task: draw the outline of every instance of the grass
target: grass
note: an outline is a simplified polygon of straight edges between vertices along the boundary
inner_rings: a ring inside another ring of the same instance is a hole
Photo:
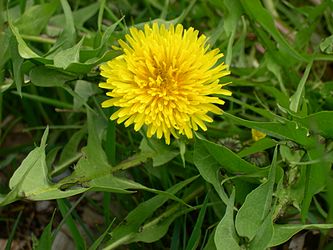
[[[78,249],[268,249],[278,249],[289,245],[304,236],[304,245],[307,249],[332,249],[333,207],[332,164],[333,160],[333,84],[332,80],[333,42],[333,3],[328,0],[305,1],[241,0],[191,0],[172,1],[168,0],[74,1],[14,1],[0,1],[0,166],[0,239],[5,239],[7,250],[16,245],[39,249],[49,249],[65,231],[71,237],[67,240]],[[185,28],[193,27],[206,35],[212,48],[218,48],[226,55],[223,59],[230,67],[231,75],[221,79],[233,93],[232,97],[221,97],[225,102],[223,116],[215,115],[206,132],[198,131],[193,139],[173,140],[170,146],[155,138],[147,139],[144,130],[138,132],[108,119],[115,109],[101,109],[101,102],[106,99],[104,91],[99,88],[100,76],[99,65],[118,56],[119,52],[112,49],[133,25],[141,29],[145,23],[155,21],[166,23],[182,23]],[[267,136],[258,141],[251,134],[253,129]]]

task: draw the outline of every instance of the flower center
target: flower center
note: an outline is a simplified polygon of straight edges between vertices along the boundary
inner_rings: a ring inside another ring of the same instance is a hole
[[[162,62],[162,63],[158,65],[154,65],[154,70],[150,71],[151,73],[147,80],[148,80],[148,84],[146,86],[147,92],[152,96],[164,97],[164,99],[170,99],[166,96],[170,96],[175,93],[174,92],[178,90],[178,83],[176,73],[177,69],[169,65],[168,66],[166,62]]]
[[[173,78],[172,72],[172,68],[170,66],[170,71],[165,70],[165,68],[159,67],[157,68],[156,69],[156,73],[154,78],[152,78],[153,80],[152,85],[149,86],[152,86],[153,85],[161,87],[167,87],[175,81]]]

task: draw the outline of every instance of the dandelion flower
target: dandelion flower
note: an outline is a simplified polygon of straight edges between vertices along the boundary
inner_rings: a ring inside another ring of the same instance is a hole
[[[266,134],[262,132],[252,128],[251,130],[252,138],[254,141],[258,141],[266,137]]]
[[[193,133],[200,127],[203,131],[207,130],[205,123],[214,121],[207,113],[221,114],[222,110],[216,105],[223,105],[224,101],[213,95],[231,95],[230,91],[222,88],[225,84],[218,83],[220,78],[229,74],[227,65],[217,62],[224,55],[218,49],[210,50],[205,36],[192,28],[184,29],[181,24],[167,26],[155,23],[151,26],[145,25],[143,31],[133,27],[129,29],[130,33],[125,36],[126,41],[119,40],[120,50],[124,53],[101,66],[101,75],[107,79],[98,85],[110,91],[106,93],[110,98],[102,103],[103,108],[114,106],[119,109],[111,115],[111,119],[128,126],[134,123],[134,130],[138,131],[145,125],[149,138],[156,134],[159,139],[164,136],[165,142],[169,144],[171,135],[178,139],[180,134],[192,139]]]

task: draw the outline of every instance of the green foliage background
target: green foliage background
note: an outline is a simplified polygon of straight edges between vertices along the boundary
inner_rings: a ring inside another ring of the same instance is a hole
[[[0,168],[4,181],[0,182],[0,205],[5,207],[18,199],[39,200],[57,199],[58,210],[63,219],[60,224],[52,226],[53,217],[34,245],[35,249],[49,249],[60,227],[66,222],[77,249],[112,249],[128,244],[130,249],[265,249],[283,244],[302,230],[321,230],[317,249],[332,249],[329,229],[333,228],[333,177],[332,173],[333,151],[333,66],[333,2],[329,0],[316,1],[232,0],[173,0],[61,1],[13,1],[1,4],[0,69]],[[225,113],[217,117],[206,133],[197,133],[195,139],[174,141],[169,147],[157,139],[147,139],[144,132],[136,133],[107,119],[114,110],[102,110],[100,104],[106,97],[97,85],[101,79],[98,66],[119,54],[110,48],[134,25],[140,27],[152,21],[163,23],[181,23],[186,27],[192,26],[208,36],[210,45],[224,51],[226,63],[230,65],[231,74],[220,82],[232,82],[228,87],[234,95],[226,98]],[[105,218],[103,225],[82,233],[77,227],[84,226],[75,210],[84,199]],[[28,134],[30,139],[19,139],[17,144],[13,138],[13,128],[18,126],[23,134]],[[254,142],[251,136],[251,128],[267,134],[266,138]],[[103,192],[102,202],[91,199],[90,192]],[[117,204],[118,210],[110,209],[113,204]],[[14,225],[10,240],[16,231]],[[67,199],[75,194],[77,199]]]

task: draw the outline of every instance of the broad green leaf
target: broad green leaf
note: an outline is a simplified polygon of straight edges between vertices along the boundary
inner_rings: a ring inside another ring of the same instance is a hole
[[[132,190],[143,190],[161,195],[166,198],[174,200],[182,204],[186,204],[182,200],[178,198],[171,193],[154,189],[149,188],[131,180],[126,179],[113,176],[111,172],[100,172],[91,177],[87,176],[78,176],[74,174],[62,180],[58,183],[47,186],[40,186],[36,188],[33,193],[28,193],[26,197],[23,197],[33,200],[42,200],[59,199],[68,197],[89,191],[102,191],[118,193],[131,193],[136,192]],[[3,200],[5,204],[15,201],[13,199],[8,203],[5,196]],[[80,165],[83,167],[91,167],[88,163],[87,165]],[[4,205],[1,202],[0,205]]]
[[[281,157],[284,162],[288,162],[289,164],[294,165],[298,162],[300,162],[302,158],[304,155],[304,151],[298,150],[294,150],[289,147],[286,145],[280,145],[280,153]]]
[[[183,200],[177,197],[171,193],[166,191],[156,190],[158,189],[149,188],[141,184],[131,180],[114,176],[112,174],[106,173],[103,175],[101,175],[83,184],[93,190],[112,192],[119,193],[132,193],[135,191],[128,191],[131,190],[142,190],[150,192],[157,194],[160,194],[166,197],[175,201],[179,202],[180,204],[187,205]]]
[[[59,199],[68,197],[89,191],[104,191],[118,193],[133,193],[133,189],[137,190],[139,189],[155,193],[158,193],[164,196],[177,201],[184,204],[184,202],[171,194],[166,192],[148,188],[140,184],[130,180],[113,176],[110,172],[100,172],[99,174],[95,173],[95,176],[90,177],[88,176],[78,176],[76,175],[70,176],[62,180],[58,183],[50,185],[47,187],[42,186],[36,189],[34,193],[30,193],[26,198],[33,200],[40,200]],[[90,165],[80,165],[86,167],[90,167]]]
[[[333,138],[333,111],[320,111],[322,112],[315,113],[308,116],[302,118],[298,118],[296,117],[295,119],[302,124],[302,125],[315,133],[318,133],[327,138]]]
[[[64,85],[67,81],[70,81],[76,78],[76,76],[71,75],[67,73],[58,71],[59,70],[52,69],[45,66],[40,66],[33,68],[30,72],[30,79],[33,84],[37,86],[44,87],[60,87]]]
[[[235,195],[235,190],[233,190],[227,204],[227,208],[224,216],[217,226],[215,233],[214,238],[215,245],[217,250],[239,250],[241,249],[238,243],[238,238],[236,234],[234,222],[234,217],[233,215]]]
[[[90,190],[95,190],[122,193],[132,193],[127,189],[140,189],[160,194],[166,197],[177,201],[184,204],[182,200],[167,192],[151,189],[133,181],[113,176],[112,171],[112,167],[108,162],[105,154],[101,146],[100,140],[98,136],[98,118],[92,112],[88,111],[88,142],[86,147],[82,149],[83,156],[79,160],[73,173],[58,183],[45,187],[41,187],[33,193],[30,193],[28,198],[35,200],[62,198],[81,193]],[[78,139],[75,137],[73,144],[76,144]]]
[[[315,163],[307,166],[306,177],[306,182],[305,187],[304,198],[301,209],[301,213],[303,222],[305,222],[307,217],[311,201],[314,195],[318,193],[324,189],[326,184],[327,177],[331,169],[331,163],[324,160],[325,150],[325,146],[318,142],[317,147],[309,148],[307,152],[310,160],[321,159],[318,163]]]
[[[307,129],[296,122],[287,120],[281,118],[281,122],[258,122],[246,120],[235,116],[225,112],[224,116],[231,119],[235,123],[246,127],[253,128],[259,130],[264,133],[271,136],[282,139],[286,139],[294,141],[302,145],[307,146],[312,146],[315,142],[313,138],[308,136],[308,129]]]
[[[102,36],[100,43],[96,49],[84,49],[80,50],[80,61],[82,62],[74,62],[69,65],[67,69],[69,71],[79,73],[86,73],[90,71],[92,67],[93,67],[99,64],[112,59],[121,53],[118,51],[108,49],[107,45],[114,31],[119,24],[122,20],[124,18],[121,18],[115,23],[106,29]]]
[[[76,183],[79,179],[81,184],[82,183],[107,174],[111,174],[111,166],[108,162],[104,151],[101,145],[101,142],[98,135],[99,130],[97,126],[100,119],[95,114],[88,110],[87,109],[88,129],[88,141],[86,147],[82,148],[82,152],[83,156],[78,162],[72,175],[67,177],[66,181]]]
[[[228,205],[228,198],[222,186],[221,182],[219,178],[220,169],[222,168],[228,172],[232,174],[239,175],[246,174],[260,176],[266,176],[267,173],[267,169],[261,169],[247,162],[225,147],[198,138],[195,144],[194,153],[193,157],[195,165],[199,171],[201,176],[208,182],[211,183],[223,202]]]
[[[164,142],[159,141],[161,140],[153,139],[149,139],[149,143],[145,137],[141,142],[140,146],[141,154],[145,155],[153,160],[153,166],[155,167],[160,166],[170,161],[174,158],[179,155],[179,150],[175,148],[174,150],[171,146],[167,146]]]
[[[74,103],[74,109],[78,109],[80,108],[88,101],[89,97],[97,93],[96,87],[95,83],[94,85],[90,82],[82,80],[77,80],[75,83],[75,87],[74,91],[82,98],[76,98],[78,97],[74,96],[73,105]]]
[[[57,198],[66,197],[80,193],[86,190],[85,188],[78,189],[74,190],[65,191],[61,191],[59,185],[51,185],[48,179],[48,171],[45,158],[45,154],[46,140],[48,133],[48,127],[45,131],[41,141],[41,145],[33,150],[28,155],[23,161],[19,168],[15,171],[11,179],[10,178],[9,186],[12,190],[4,199],[3,203],[9,203],[14,201],[18,197],[22,197],[35,200],[53,199]]]
[[[274,154],[268,178],[266,182],[262,184],[254,190],[246,197],[245,201],[242,206],[239,210],[237,214],[235,223],[237,232],[240,236],[247,237],[251,241],[256,235],[259,231],[263,224],[265,219],[269,213],[271,209],[272,203],[273,189],[275,181],[276,171],[276,167],[277,149],[276,147]]]
[[[15,188],[5,195],[0,194],[0,206],[5,206],[19,199],[19,196],[18,191],[19,193],[18,187],[15,187]]]
[[[89,186],[90,188],[94,188],[94,190],[110,192],[123,193],[132,193],[135,191],[129,191],[125,189],[129,189],[133,190],[138,189],[148,190],[150,189],[142,185],[133,181],[127,179],[121,178],[119,178],[107,173],[103,174],[105,175],[98,176],[85,183],[85,185]],[[90,165],[86,165],[87,168]]]
[[[198,139],[196,143],[196,145],[200,143],[203,147],[220,165],[223,168],[227,171],[234,174],[249,174],[256,173],[260,174],[265,175],[265,170],[261,169],[242,159],[235,153],[226,147],[222,145],[217,144],[204,139]]]
[[[273,147],[276,146],[277,142],[276,142],[270,138],[266,137],[262,139],[253,143],[253,144],[239,152],[238,155],[238,156],[243,158],[244,157],[248,155],[263,151],[265,150]]]
[[[99,136],[104,131],[101,129],[105,128],[106,124],[104,120],[100,117],[97,117],[96,114],[88,110],[87,112],[88,126],[88,141],[86,149],[86,154],[90,161],[94,164],[99,168],[105,168],[109,170],[110,169],[110,165],[107,160],[107,158],[101,144],[101,141]]]
[[[77,62],[71,63],[67,66],[66,71],[66,72],[70,72],[78,74],[86,74],[90,72],[92,68],[97,66],[98,65],[107,61],[111,60],[120,54],[119,51],[109,50],[107,51],[106,51],[99,57],[94,57],[84,62]],[[58,68],[56,67],[52,65],[51,67]]]
[[[70,64],[75,63],[80,61],[80,49],[82,45],[84,38],[84,36],[77,44],[72,47],[67,49],[61,50],[54,56],[54,66],[57,67],[61,68],[66,69],[68,68]]]
[[[11,29],[12,32],[16,38],[18,45],[18,50],[21,57],[26,59],[35,58],[40,58],[40,56],[31,49],[26,43],[21,36],[17,28],[9,21],[9,25]]]
[[[140,233],[139,233],[133,238],[132,242],[136,242],[139,241],[147,243],[151,243],[156,241],[160,239],[167,233],[170,226],[173,221],[180,216],[186,213],[187,210],[184,209],[183,211],[178,211],[167,217],[163,218],[160,219],[158,223],[155,223],[151,225],[148,224],[148,226],[144,226],[140,229]]]
[[[220,165],[213,157],[205,148],[200,141],[196,141],[195,145],[194,154],[194,164],[198,170],[203,179],[212,185],[218,194],[221,200],[226,204],[228,203],[228,198],[220,182],[219,177],[219,171],[221,167]]]
[[[39,35],[45,27],[47,24],[50,18],[56,10],[58,6],[58,1],[53,0],[51,3],[46,3],[39,5],[35,5],[26,10],[22,16],[17,20],[15,21],[15,25],[18,29],[21,34],[30,35]]]
[[[160,216],[157,218],[147,223],[141,227],[139,228],[139,232],[134,234],[133,238],[127,243],[142,241],[140,242],[150,243],[154,242],[162,238],[168,231],[169,227],[171,224],[173,222],[180,216],[187,213],[192,210],[191,208],[178,210],[179,209],[173,209],[176,207],[174,207],[169,210],[168,210]],[[118,246],[115,244],[105,248],[106,249],[112,249]]]
[[[307,172],[305,167],[294,166],[287,171],[289,171],[290,179],[290,183],[288,188],[282,187],[284,188],[278,187],[278,188],[276,192],[276,196],[278,200],[289,200],[295,208],[299,211],[302,203],[304,199],[304,195],[306,186],[306,177],[307,179],[306,172]]]
[[[111,239],[106,245],[105,249],[113,249],[121,245],[130,243],[136,241],[137,238],[144,241],[151,242],[157,240],[161,237],[161,230],[163,234],[167,231],[160,229],[155,231],[150,228],[156,228],[156,224],[158,224],[159,220],[149,223],[144,225],[144,222],[152,216],[156,210],[162,206],[168,199],[168,197],[162,194],[160,194],[152,198],[139,204],[135,209],[131,211],[125,219],[125,222],[118,225],[111,233]],[[193,177],[178,183],[172,187],[165,191],[169,193],[174,194],[182,189],[196,178]],[[145,232],[145,236],[141,236],[139,235]],[[166,225],[169,225],[169,221],[167,221]],[[154,232],[158,233],[155,236]],[[147,231],[150,234],[146,234]]]
[[[272,238],[274,229],[273,226],[273,217],[272,217],[274,208],[271,211],[266,217],[263,222],[260,226],[253,240],[250,242],[249,247],[250,250],[265,250],[267,249]]]
[[[67,72],[72,72],[80,74],[84,74],[90,72],[92,68],[102,63],[112,59],[120,54],[119,51],[111,50],[107,50],[106,46],[112,34],[123,18],[121,18],[115,23],[106,29],[102,37],[101,41],[99,45],[96,49],[82,49],[78,48],[78,44],[71,48],[67,45],[66,49],[70,48],[66,53],[59,49],[65,41],[61,36],[58,40],[58,44],[54,44],[55,51],[48,56],[48,58],[53,59],[56,55],[55,61],[55,67],[65,66]],[[72,59],[70,60],[65,57],[70,51]],[[66,19],[70,20],[70,16]],[[67,10],[68,13],[71,10]],[[65,32],[71,32],[69,30]]]
[[[93,154],[94,150],[87,145],[85,156],[80,159],[74,172],[71,176],[67,177],[56,184],[49,183],[47,179],[47,172],[45,158],[45,151],[40,149],[40,147],[31,152],[22,164],[23,168],[19,168],[12,178],[9,187],[14,188],[8,195],[0,198],[0,205],[4,205],[14,201],[19,197],[23,197],[33,200],[39,200],[58,199],[71,196],[91,190],[115,192],[120,193],[132,193],[126,189],[140,189],[159,194],[168,199],[173,199],[182,204],[186,204],[182,200],[176,197],[171,193],[148,188],[140,184],[133,181],[116,177],[112,175],[111,166],[106,163],[103,155]],[[96,143],[96,138],[90,138],[90,147]],[[45,165],[45,170],[44,172],[38,169],[39,165]],[[22,178],[28,177],[30,179],[19,179],[21,174],[25,174]],[[32,165],[33,170],[25,169]],[[43,139],[41,145],[45,146],[45,142]],[[96,159],[90,159],[95,157],[96,155]],[[35,159],[37,163],[33,163]],[[23,171],[30,171],[26,173]]]
[[[32,192],[25,194],[26,195],[20,198],[24,198],[37,201],[59,199],[68,197],[83,193],[84,192],[89,191],[90,189],[81,185],[78,181],[77,183],[59,183],[46,186],[39,186]]]
[[[31,151],[27,157],[23,161],[19,167],[14,173],[9,182],[9,186],[11,190],[12,190],[18,187],[18,194],[23,197],[25,196],[29,196],[29,194],[34,192],[42,186],[49,186],[49,183],[47,177],[48,172],[45,159],[45,154],[46,140],[48,135],[49,129],[47,128],[44,133],[41,142],[40,146]]]
[[[163,196],[176,200],[184,204],[184,202],[171,194],[161,191],[147,188],[142,185],[129,180],[119,178],[112,176],[111,167],[107,162],[106,157],[101,147],[96,130],[96,121],[90,114],[88,120],[89,135],[88,140],[88,144],[84,152],[85,156],[80,159],[74,172],[71,176],[67,177],[59,182],[54,184],[49,182],[45,156],[46,139],[48,130],[45,131],[42,139],[41,146],[33,150],[22,163],[12,177],[9,185],[12,190],[7,196],[1,197],[0,204],[4,205],[14,201],[19,197],[35,200],[60,199],[81,193],[90,190],[104,190],[123,193],[129,193],[124,189],[141,189],[157,193],[163,193]]]
[[[289,240],[292,236],[303,230],[309,229],[310,230],[320,230],[331,229],[333,228],[333,224],[310,224],[304,225],[290,224],[286,224],[284,225],[274,224],[273,236],[270,242],[269,247],[277,246],[282,244]]]
[[[329,54],[333,54],[333,35],[330,36],[325,38],[320,44],[320,50],[324,53]]]

